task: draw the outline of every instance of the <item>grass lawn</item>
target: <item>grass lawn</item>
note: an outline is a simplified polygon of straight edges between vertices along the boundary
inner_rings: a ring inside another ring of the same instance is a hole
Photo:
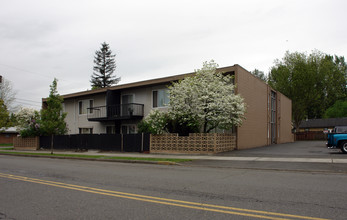
[[[1,149],[0,148],[0,152],[3,154],[22,155],[26,155],[31,156],[29,155],[47,156],[60,157],[79,158],[101,159],[116,160],[121,160],[140,161],[145,161],[164,162],[173,162],[177,163],[184,162],[192,161],[191,159],[187,159],[163,158],[152,158],[132,157],[115,157],[99,155],[90,155],[70,154],[60,154],[40,153],[18,152],[9,152],[1,151],[5,149]],[[12,150],[13,148],[9,149]]]
[[[11,147],[8,147],[4,148],[0,148],[0,150],[13,150],[15,148]]]
[[[2,143],[4,144],[0,144],[0,148],[1,147],[13,146],[13,144],[11,143]]]

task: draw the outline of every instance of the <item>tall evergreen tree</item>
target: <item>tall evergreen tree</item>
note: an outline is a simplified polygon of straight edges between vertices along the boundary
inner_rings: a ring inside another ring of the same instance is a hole
[[[105,42],[101,44],[101,49],[95,52],[94,61],[93,73],[91,77],[91,85],[93,89],[100,88],[108,87],[118,83],[120,81],[120,77],[116,77],[113,73],[114,72],[116,68],[115,57],[110,49],[109,45]]]

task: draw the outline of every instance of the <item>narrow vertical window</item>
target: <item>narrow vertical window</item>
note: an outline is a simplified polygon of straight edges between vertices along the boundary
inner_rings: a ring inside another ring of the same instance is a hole
[[[79,114],[83,114],[83,102],[81,101],[79,101]]]
[[[92,114],[93,112],[93,100],[89,100],[89,106],[90,110],[89,108],[89,113]]]
[[[158,106],[158,91],[153,91],[153,108],[159,107]]]

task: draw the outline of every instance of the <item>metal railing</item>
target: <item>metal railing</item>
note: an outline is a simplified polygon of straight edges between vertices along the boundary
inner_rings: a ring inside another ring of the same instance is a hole
[[[128,104],[113,105],[107,106],[102,106],[92,107],[87,109],[88,119],[90,120],[105,119],[103,120],[110,119],[129,119],[135,117],[143,117],[144,115],[144,104],[130,103]]]

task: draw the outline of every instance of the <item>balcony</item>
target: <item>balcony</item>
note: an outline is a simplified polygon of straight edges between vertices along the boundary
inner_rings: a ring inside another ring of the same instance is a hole
[[[105,106],[101,106],[88,108],[88,113],[87,117],[89,121],[109,121],[113,120],[132,119],[142,119],[144,115],[144,105],[142,104],[130,103],[128,104],[115,105]]]

